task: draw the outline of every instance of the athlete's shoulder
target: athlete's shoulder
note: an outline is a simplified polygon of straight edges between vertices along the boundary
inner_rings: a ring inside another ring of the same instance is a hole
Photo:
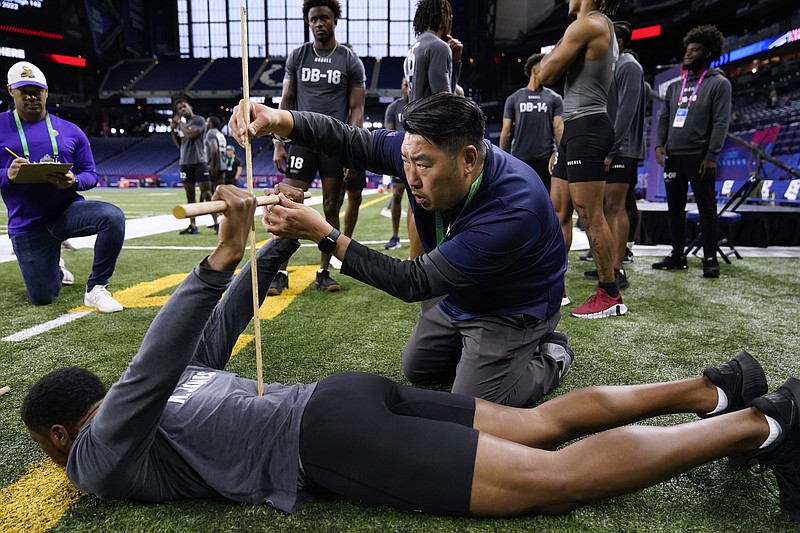
[[[560,94],[550,88],[546,87],[542,87],[542,93],[548,97],[552,99],[562,100],[562,98]]]
[[[305,43],[290,51],[287,57],[286,64],[294,63],[295,64],[299,63],[306,53],[310,52],[311,43]]]
[[[449,45],[435,34],[433,32],[427,31],[420,35],[419,41],[426,49],[431,50],[449,50]]]
[[[527,87],[521,87],[512,93],[509,97],[509,99],[515,99],[525,98],[528,92],[528,91]]]
[[[629,53],[622,53],[619,58],[616,65],[615,70],[621,73],[636,74],[636,73],[643,74],[643,68],[633,55]]]

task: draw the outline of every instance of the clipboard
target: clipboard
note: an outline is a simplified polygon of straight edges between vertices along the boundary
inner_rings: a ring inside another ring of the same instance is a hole
[[[12,183],[17,184],[33,184],[50,183],[45,177],[52,173],[64,174],[72,168],[72,163],[64,163],[46,162],[44,163],[34,163],[24,164],[20,166],[18,173]]]

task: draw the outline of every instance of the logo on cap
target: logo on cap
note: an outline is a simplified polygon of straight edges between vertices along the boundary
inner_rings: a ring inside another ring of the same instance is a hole
[[[35,79],[35,76],[32,70],[27,66],[23,66],[22,69],[20,76],[22,78],[31,78]]]

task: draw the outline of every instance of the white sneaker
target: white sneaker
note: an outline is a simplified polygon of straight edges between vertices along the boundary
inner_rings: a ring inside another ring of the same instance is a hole
[[[74,284],[75,279],[73,274],[65,268],[65,263],[62,257],[59,260],[59,265],[62,276],[61,285],[70,285]]]
[[[123,306],[112,297],[110,292],[105,288],[107,286],[95,285],[90,292],[85,293],[84,300],[84,306],[96,308],[103,313],[108,313],[117,312],[123,310]]]
[[[387,218],[391,218],[392,214],[390,209],[384,207],[380,212],[380,215]]]
[[[339,270],[341,269],[342,264],[340,260],[334,256],[331,256],[330,259],[330,264],[329,262],[330,267],[334,269]]]

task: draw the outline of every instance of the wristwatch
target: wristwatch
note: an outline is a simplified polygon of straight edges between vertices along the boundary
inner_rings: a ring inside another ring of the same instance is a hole
[[[340,231],[335,228],[318,243],[318,249],[322,252],[328,254],[332,254],[336,247],[336,242],[340,235]]]

